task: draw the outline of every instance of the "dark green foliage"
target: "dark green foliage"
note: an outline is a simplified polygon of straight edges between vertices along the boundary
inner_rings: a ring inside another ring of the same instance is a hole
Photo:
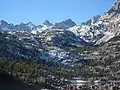
[[[44,77],[45,76],[44,73],[43,65],[41,64],[39,64],[32,62],[25,61],[27,62],[23,61],[17,61],[13,60],[15,61],[9,60],[0,60],[0,68],[7,71],[8,72],[12,75],[17,76],[20,80],[21,78],[24,82],[28,83],[28,81],[32,82],[34,84],[42,81],[35,80],[41,77]]]

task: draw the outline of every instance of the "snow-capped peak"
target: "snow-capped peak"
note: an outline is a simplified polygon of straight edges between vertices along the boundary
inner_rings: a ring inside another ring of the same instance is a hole
[[[49,26],[44,25],[41,29],[44,30],[49,29]]]
[[[31,28],[29,29],[32,29],[36,26],[31,22],[29,22],[28,21],[27,26]]]

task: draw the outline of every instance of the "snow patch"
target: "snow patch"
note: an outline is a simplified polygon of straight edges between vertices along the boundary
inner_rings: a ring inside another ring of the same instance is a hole
[[[107,31],[105,32],[105,36],[96,42],[96,45],[98,45],[102,43],[106,42],[112,38],[116,36],[115,35],[114,33],[111,33]]]

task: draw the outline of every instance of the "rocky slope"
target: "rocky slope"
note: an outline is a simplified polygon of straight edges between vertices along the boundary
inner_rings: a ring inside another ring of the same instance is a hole
[[[119,80],[120,79],[119,74],[120,76],[120,69],[119,71],[120,65],[120,36],[117,36],[111,39],[100,47],[99,47],[94,51],[88,55],[87,54],[87,58],[85,59],[89,60],[88,68],[86,64],[86,68],[85,70],[89,71],[87,72],[92,72],[92,75],[96,77],[107,77],[108,79],[112,79],[113,77]]]

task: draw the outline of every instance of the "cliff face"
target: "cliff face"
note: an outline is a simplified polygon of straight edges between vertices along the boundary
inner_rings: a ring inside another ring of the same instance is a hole
[[[116,11],[114,10],[119,11],[120,9],[120,0],[116,0],[112,7],[109,11]]]
[[[120,0],[116,0],[111,9],[106,12],[100,19],[101,20],[111,20],[119,18],[120,14]]]
[[[107,30],[110,32],[116,34],[114,35],[119,35],[120,33],[120,0],[116,0],[111,9],[106,12],[103,16],[101,16],[99,20],[104,22],[107,23]]]

